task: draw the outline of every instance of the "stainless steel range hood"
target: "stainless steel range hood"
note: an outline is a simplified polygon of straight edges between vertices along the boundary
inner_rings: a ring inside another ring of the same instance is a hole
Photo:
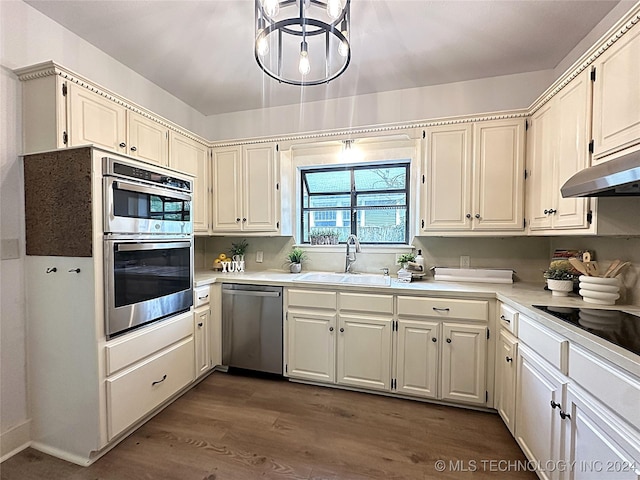
[[[589,197],[612,196],[640,196],[640,151],[636,151],[626,155],[580,171],[567,180],[561,188],[562,197]]]

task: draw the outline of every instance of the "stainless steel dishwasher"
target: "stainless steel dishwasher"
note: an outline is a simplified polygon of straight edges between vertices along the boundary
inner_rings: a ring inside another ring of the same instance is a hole
[[[282,287],[234,284],[222,284],[222,328],[223,344],[222,349],[223,365],[233,367],[263,372],[283,374],[283,320]]]

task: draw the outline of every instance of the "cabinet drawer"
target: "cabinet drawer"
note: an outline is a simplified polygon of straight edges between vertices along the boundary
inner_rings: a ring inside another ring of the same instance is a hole
[[[344,293],[339,293],[339,306],[340,310],[368,312],[383,314],[393,314],[393,295],[387,295],[366,294]]]
[[[499,322],[502,327],[508,330],[512,333],[517,336],[518,334],[518,329],[517,325],[519,313],[516,310],[509,306],[501,303],[499,310]]]
[[[569,354],[569,377],[584,389],[603,402],[607,407],[630,423],[636,428],[640,430],[640,379],[631,375],[612,365],[607,361],[578,346],[571,344]]]
[[[438,318],[452,318],[469,320],[488,321],[488,301],[434,298],[410,297],[398,296],[398,314],[403,315],[426,316]]]
[[[108,437],[109,441],[132,424],[141,418],[192,381],[194,377],[194,350],[193,337],[189,337],[159,354],[120,374],[108,379],[106,383],[108,423]]]
[[[137,331],[118,339],[108,342],[105,348],[106,354],[106,367],[108,376],[142,359],[159,351],[176,342],[193,334],[193,312],[186,312],[172,319],[160,322],[152,326]]]
[[[309,308],[322,308],[335,310],[337,306],[337,293],[329,291],[299,290],[295,289],[288,289],[288,305]]]
[[[210,289],[209,285],[198,287],[194,289],[194,308],[204,305],[209,304],[210,300]]]
[[[565,375],[567,374],[568,352],[569,343],[567,339],[544,327],[534,320],[525,316],[520,314],[518,320],[518,338],[543,358]]]

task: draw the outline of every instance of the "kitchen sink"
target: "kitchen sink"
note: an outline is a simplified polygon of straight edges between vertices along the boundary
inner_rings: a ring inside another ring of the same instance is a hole
[[[321,272],[310,272],[301,275],[294,280],[296,281],[318,283],[323,283],[345,285],[356,285],[379,286],[390,286],[391,277],[387,275],[373,274],[341,273]]]

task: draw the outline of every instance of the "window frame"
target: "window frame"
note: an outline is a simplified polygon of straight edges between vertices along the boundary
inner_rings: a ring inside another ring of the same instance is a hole
[[[299,205],[300,244],[310,245],[310,240],[304,241],[305,213],[311,213],[317,211],[348,211],[350,220],[350,234],[357,235],[358,221],[358,211],[377,210],[383,206],[370,206],[358,205],[358,195],[385,194],[405,194],[405,212],[404,241],[394,242],[365,242],[361,240],[361,244],[372,245],[394,245],[407,245],[409,241],[411,217],[410,207],[411,203],[411,170],[412,162],[410,158],[405,161],[391,160],[365,163],[361,164],[347,164],[336,166],[323,167],[313,166],[300,168],[300,175],[299,188],[300,192]],[[369,170],[383,168],[398,168],[403,167],[405,171],[405,185],[403,189],[367,190],[356,191],[355,178],[355,170]],[[350,191],[330,192],[318,192],[310,193],[306,176],[310,173],[327,172],[333,171],[350,171]],[[350,207],[304,207],[305,190],[309,196],[309,203],[311,203],[311,196],[341,196],[350,195]]]

